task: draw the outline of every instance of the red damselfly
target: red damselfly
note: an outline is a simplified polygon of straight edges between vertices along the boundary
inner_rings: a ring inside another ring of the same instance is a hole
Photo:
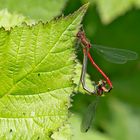
[[[81,42],[81,43],[83,46],[83,54],[84,54],[82,70],[81,77],[81,82],[84,89],[92,94],[95,94],[101,96],[103,92],[111,92],[109,91],[113,88],[111,80],[107,77],[107,76],[95,62],[90,53],[90,49],[91,49],[95,50],[107,60],[114,63],[123,64],[127,62],[129,60],[133,60],[137,59],[137,53],[129,50],[113,48],[106,47],[99,45],[91,45],[91,44],[86,37],[84,32],[83,31],[79,31],[77,35],[77,36]],[[97,90],[93,91],[89,89],[86,85],[85,81],[85,77],[87,64],[87,59],[89,59],[91,63],[102,75],[105,79],[106,80],[100,80],[98,84],[97,85]],[[106,85],[107,83],[109,86],[109,88],[107,90]]]
[[[96,107],[99,99],[100,98],[98,97],[103,95],[103,93],[107,93],[110,92],[113,87],[111,81],[107,76],[95,62],[90,53],[90,49],[94,49],[95,50],[107,60],[111,62],[119,64],[123,64],[127,62],[129,60],[133,60],[137,59],[137,53],[129,50],[113,48],[106,47],[99,45],[91,45],[91,44],[86,37],[84,32],[83,31],[79,31],[77,35],[80,41],[83,46],[83,53],[84,55],[82,69],[81,76],[80,80],[84,89],[88,92],[97,96],[96,100],[90,104],[89,105],[86,112],[85,111],[85,115],[83,118],[81,126],[81,131],[83,132],[87,132],[90,127],[91,124],[93,119],[95,117],[95,113]],[[87,59],[89,59],[91,63],[102,75],[105,79],[106,80],[100,80],[97,85],[93,85],[96,87],[95,90],[92,90],[86,85],[85,78],[87,66]],[[106,87],[106,84],[110,85],[109,86],[109,88]]]

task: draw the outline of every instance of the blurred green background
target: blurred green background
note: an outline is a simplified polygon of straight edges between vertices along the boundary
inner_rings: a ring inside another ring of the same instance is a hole
[[[114,88],[108,96],[102,97],[97,107],[96,117],[91,129],[86,133],[80,133],[80,125],[83,114],[87,107],[95,98],[87,95],[77,94],[73,98],[73,106],[71,109],[74,115],[71,119],[73,126],[74,137],[72,138],[75,140],[82,140],[86,139],[90,140],[94,139],[99,140],[133,140],[140,139],[140,85],[140,61],[139,57],[136,61],[130,61],[127,63],[122,65],[110,63],[104,60],[99,56],[93,53],[95,60],[99,65],[108,75],[111,79],[113,83]],[[85,16],[83,22],[83,26],[87,36],[92,43],[99,44],[106,46],[118,48],[122,48],[132,50],[140,54],[140,1],[118,0],[90,0],[90,5],[86,15]],[[64,14],[72,13],[70,12],[74,11],[83,4],[87,2],[87,0],[80,1],[69,0],[64,10]],[[100,74],[88,63],[88,72],[90,75],[92,80],[96,81],[102,78]],[[79,56],[81,63],[82,61],[81,52]]]
[[[73,99],[71,111],[73,112],[73,116],[71,117],[70,121],[72,125],[73,134],[73,140],[136,140],[140,140],[140,72],[140,57],[135,61],[129,61],[128,63],[121,65],[110,63],[106,61],[95,53],[93,51],[94,58],[96,62],[105,72],[109,76],[113,83],[114,88],[109,95],[101,98],[96,111],[96,116],[95,120],[90,129],[87,133],[80,133],[80,126],[83,115],[87,107],[91,102],[95,100],[95,97],[80,93],[75,95]],[[24,16],[30,19],[40,20],[40,19],[48,21],[57,16],[63,13],[66,15],[72,13],[85,3],[90,2],[89,8],[83,20],[83,26],[87,36],[92,43],[98,44],[110,47],[118,48],[122,48],[132,50],[140,54],[140,0],[35,0],[37,1],[31,0],[20,1],[18,0],[0,0],[0,10],[7,8],[9,12],[15,12]],[[88,63],[88,73],[91,77],[91,81],[97,81],[103,77]],[[12,23],[16,19],[21,22],[25,20],[23,16],[21,20],[17,15],[14,20],[12,15],[7,15],[10,17],[7,26]],[[78,52],[78,58],[82,64],[82,52]],[[4,24],[7,19],[3,19],[4,17],[2,12],[2,17],[0,13],[0,20],[4,20]]]

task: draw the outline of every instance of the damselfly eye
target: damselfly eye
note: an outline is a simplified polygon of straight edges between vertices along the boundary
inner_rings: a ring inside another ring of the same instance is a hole
[[[80,38],[84,36],[84,32],[83,31],[79,31],[77,34],[77,37]]]
[[[81,36],[79,31],[77,34],[78,39],[80,36]]]

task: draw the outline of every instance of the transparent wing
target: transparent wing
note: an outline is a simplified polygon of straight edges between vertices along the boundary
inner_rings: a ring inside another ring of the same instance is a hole
[[[128,50],[122,49],[112,48],[106,47],[99,45],[92,45],[92,48],[95,49],[96,49],[97,53],[102,56],[102,57],[108,61],[119,64],[123,64],[127,62],[129,60],[136,60],[138,58],[138,54],[136,52]]]
[[[89,105],[83,117],[81,125],[81,132],[82,132],[84,133],[88,131],[91,125],[94,118],[95,118],[96,108],[99,98],[99,97],[98,95],[95,101],[94,101],[90,104]]]

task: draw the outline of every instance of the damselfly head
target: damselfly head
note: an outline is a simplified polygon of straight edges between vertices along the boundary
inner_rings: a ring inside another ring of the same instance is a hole
[[[85,33],[82,31],[80,31],[77,33],[77,37],[81,39],[81,38],[85,37]]]

